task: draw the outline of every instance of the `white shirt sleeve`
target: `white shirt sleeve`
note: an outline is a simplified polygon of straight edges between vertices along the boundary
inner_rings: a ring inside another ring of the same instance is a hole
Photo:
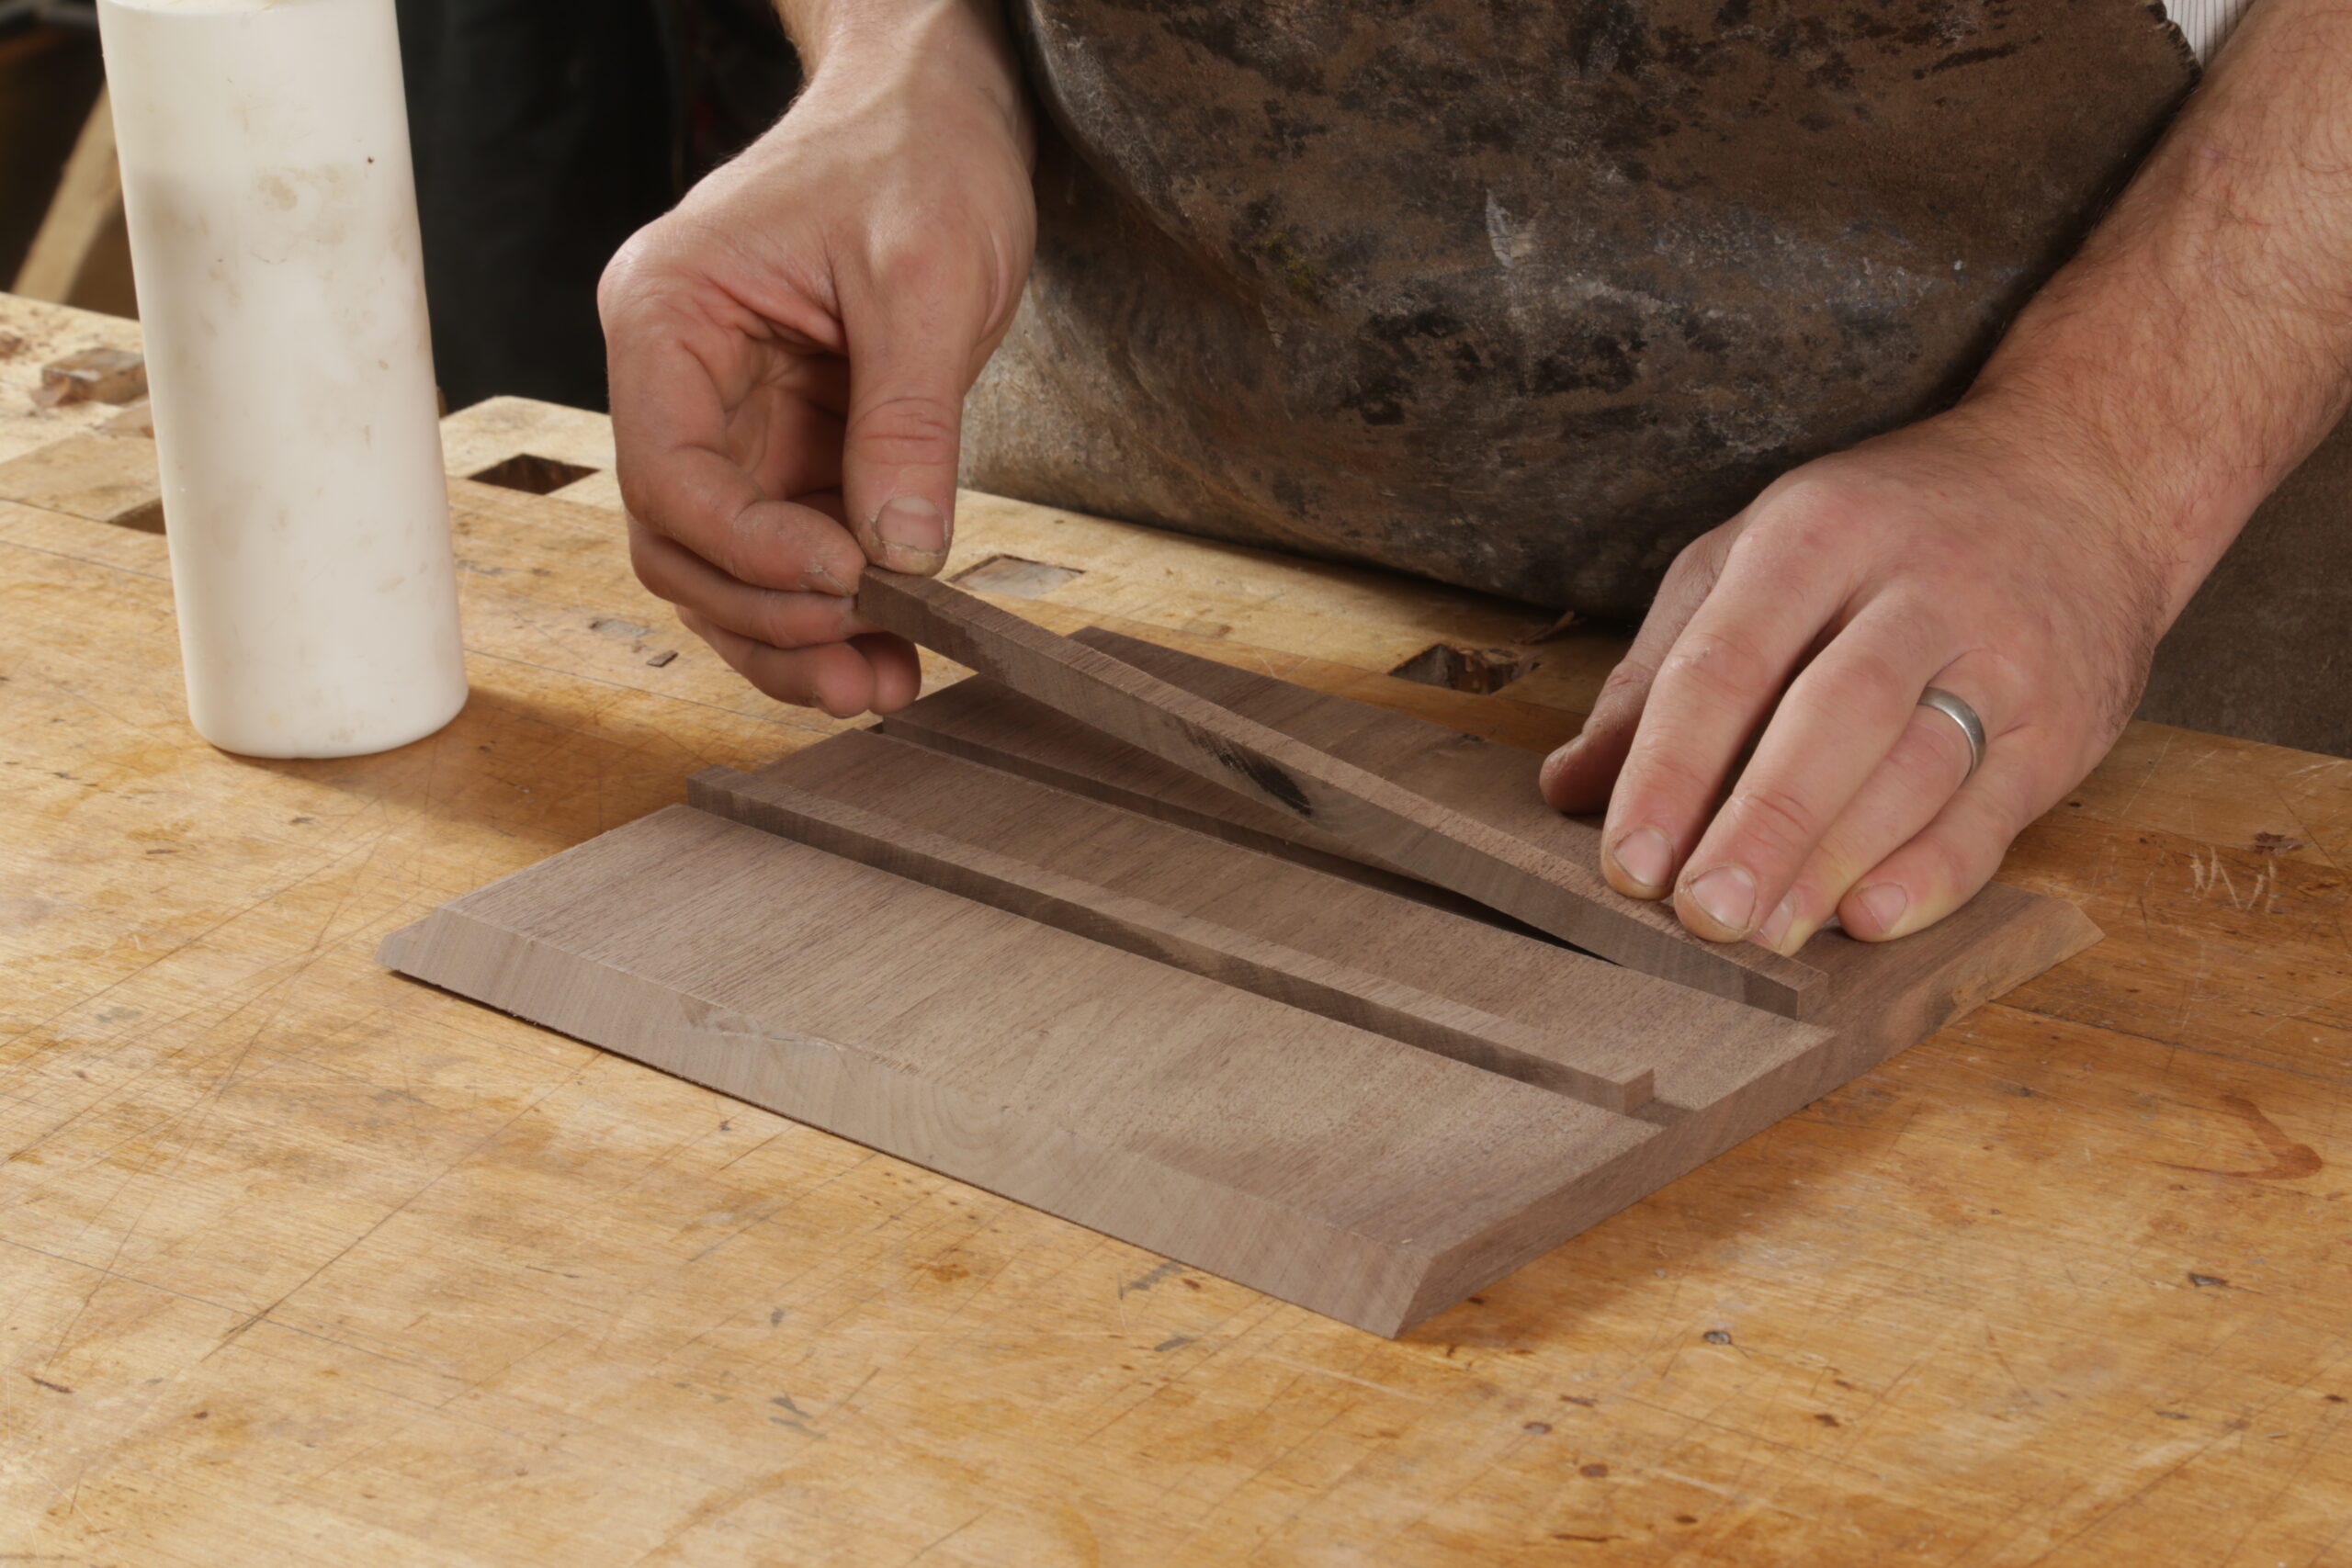
[[[2252,0],[2164,0],[2165,10],[2172,21],[2181,29],[2200,63],[2209,63]]]

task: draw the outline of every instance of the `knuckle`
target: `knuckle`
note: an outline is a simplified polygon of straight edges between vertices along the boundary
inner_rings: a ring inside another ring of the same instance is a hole
[[[740,579],[741,551],[736,527],[732,525],[719,529],[700,531],[691,543],[674,534],[669,535],[673,543],[730,579]]]
[[[1692,583],[1709,586],[1719,577],[1726,553],[1738,536],[1737,530],[1727,525],[1701,535],[1679,550],[1664,575],[1663,587],[1680,588]]]
[[[1790,479],[1765,502],[1755,524],[1734,546],[1735,553],[1755,554],[1767,551],[1808,556],[1841,551],[1868,522],[1870,506],[1850,486],[1826,476],[1802,475]]]
[[[970,259],[980,248],[937,238],[937,230],[927,225],[921,234],[875,234],[866,270],[881,298],[932,299],[960,284],[972,269]]]
[[[1625,767],[1619,793],[1630,802],[1649,802],[1646,809],[1629,814],[1628,821],[1690,809],[1713,798],[1719,779],[1684,761],[1685,748],[1658,744],[1654,737]]]
[[[1801,857],[1819,839],[1823,824],[1815,809],[1795,792],[1770,781],[1742,787],[1738,795],[1737,833],[1740,838],[1759,844],[1776,856],[1792,859]]]
[[[1660,683],[1688,684],[1712,695],[1746,698],[1768,684],[1762,662],[1750,647],[1725,633],[1704,630],[1686,630],[1661,663],[1658,673]]]
[[[747,503],[728,519],[725,528],[710,537],[707,547],[699,542],[691,547],[734,581],[759,587],[771,587],[797,577],[800,552],[784,544],[759,502]]]
[[[845,602],[812,603],[807,595],[774,592],[762,594],[756,616],[761,639],[778,649],[801,649],[832,644],[841,640],[838,612],[831,607]]]
[[[628,538],[630,566],[640,584],[657,596],[673,603],[677,602],[671,561],[654,541],[650,530],[632,526]]]
[[[2017,715],[2031,711],[2031,698],[2036,693],[2046,690],[2050,683],[2046,676],[2037,681],[2034,660],[2022,659],[2007,649],[1977,649],[1971,655],[1964,671],[1955,671],[1962,676],[1962,684],[1973,689],[1964,693],[1982,713]]]
[[[1966,739],[1955,725],[1931,711],[1925,711],[1914,721],[1905,743],[1900,744],[1890,753],[1886,765],[1893,769],[1898,778],[1918,795],[1949,794],[1967,770],[1971,758]]]
[[[609,328],[616,318],[625,314],[652,290],[652,279],[662,269],[662,254],[665,247],[665,228],[661,220],[638,230],[610,257],[600,273],[594,296],[600,320]]]
[[[1939,898],[1956,899],[1971,881],[1969,865],[1960,848],[1949,835],[1939,834],[1917,844],[1916,868],[1913,879]]]
[[[1646,690],[1655,677],[1655,671],[1628,658],[1615,666],[1602,682],[1596,702],[1596,711],[1605,707],[1612,708],[1632,700]]]
[[[956,415],[935,398],[924,394],[906,393],[891,396],[861,410],[845,433],[848,442],[888,461],[910,463],[943,462],[953,458],[960,432]]]
[[[662,522],[662,508],[654,489],[644,477],[639,464],[624,455],[616,464],[616,478],[621,497],[624,513],[631,520],[633,543],[638,527],[665,533]]]
[[[1917,692],[1909,689],[1912,681],[1905,669],[1880,650],[1859,648],[1815,665],[1812,684],[1821,704],[1841,714],[1871,716],[1874,722],[1891,721],[1898,725],[1905,710],[1917,703]]]

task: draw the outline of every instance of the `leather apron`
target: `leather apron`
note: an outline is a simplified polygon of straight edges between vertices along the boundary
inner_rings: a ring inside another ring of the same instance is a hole
[[[1635,618],[1676,552],[1792,466],[1933,412],[1962,390],[2013,312],[2075,246],[2192,86],[2197,68],[2180,35],[2148,0],[1014,0],[1010,8],[1051,129],[1040,152],[1040,249],[1021,316],[968,404],[967,481],[981,490],[1235,541],[1401,570],[1554,607]]]

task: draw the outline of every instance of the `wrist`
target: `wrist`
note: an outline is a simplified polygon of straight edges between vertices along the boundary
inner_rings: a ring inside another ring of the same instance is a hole
[[[1033,156],[1035,134],[1030,102],[1000,0],[784,0],[780,9],[802,61],[805,99],[869,98],[879,94],[915,103],[965,103],[982,109],[1013,139],[1025,157]]]
[[[2011,355],[2004,352],[1950,414],[1982,431],[1993,460],[2016,467],[2054,508],[2109,532],[2114,547],[2131,552],[2158,574],[2167,622],[2183,608],[2275,483],[2276,477],[2216,429],[2219,416],[2201,421],[2177,406],[2169,388],[2149,385],[2093,356]]]

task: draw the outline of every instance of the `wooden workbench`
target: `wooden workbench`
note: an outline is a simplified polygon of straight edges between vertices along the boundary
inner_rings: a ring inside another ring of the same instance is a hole
[[[34,412],[26,397],[43,360],[136,336],[131,324],[0,299],[0,1562],[107,1564],[1122,1564],[1906,1563],[2352,1564],[2352,975],[2343,867],[2352,863],[2352,763],[2143,725],[2011,855],[2007,878],[2084,903],[2106,942],[1392,1344],[386,974],[369,957],[379,936],[456,894],[669,802],[703,765],[750,766],[834,727],[759,698],[629,577],[600,417],[502,400],[447,422],[453,474],[526,453],[591,470],[553,499],[455,482],[473,701],[444,733],[384,757],[312,763],[248,761],[209,750],[185,726],[150,444],[102,404]],[[954,570],[999,554],[1076,572],[1000,570],[1001,602],[1063,628],[1096,622],[1535,747],[1571,734],[1612,650],[1576,632],[1530,648],[1538,668],[1497,696],[1470,696],[1376,674],[1437,643],[1507,648],[1543,626],[1525,607],[971,497]]]

